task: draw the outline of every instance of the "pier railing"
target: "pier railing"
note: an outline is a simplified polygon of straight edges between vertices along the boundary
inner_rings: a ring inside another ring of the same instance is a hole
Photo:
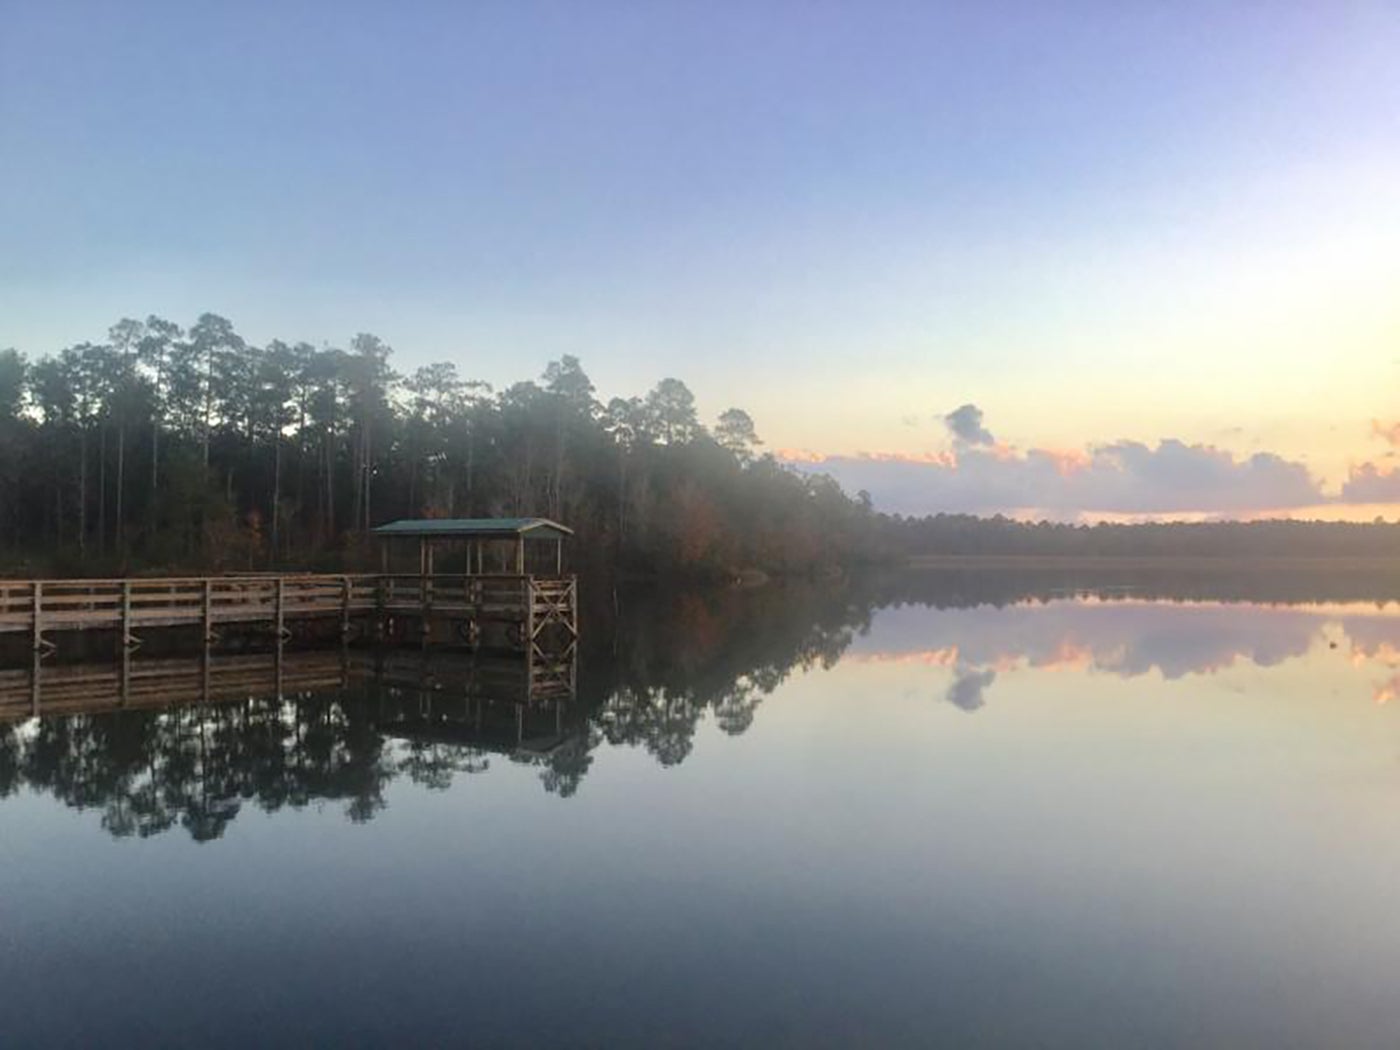
[[[0,632],[30,633],[39,649],[46,633],[77,630],[114,629],[127,639],[143,628],[201,625],[207,638],[220,626],[234,624],[268,625],[281,634],[290,620],[338,617],[346,631],[354,618],[438,614],[475,621],[492,620],[521,625],[522,641],[536,638],[547,623],[559,623],[575,635],[577,592],[575,578],[528,575],[441,575],[341,574],[333,575],[226,576],[171,578],[35,580],[0,580]]]

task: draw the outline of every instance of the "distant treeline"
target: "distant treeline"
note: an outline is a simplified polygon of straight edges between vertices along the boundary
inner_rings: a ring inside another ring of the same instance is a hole
[[[540,515],[563,521],[579,532],[576,558],[639,572],[721,573],[749,567],[782,573],[826,570],[869,554],[874,521],[868,504],[846,496],[830,478],[802,476],[763,454],[749,414],[732,407],[708,427],[699,420],[692,392],[680,380],[665,377],[645,395],[601,401],[577,359],[566,355],[548,364],[540,378],[494,391],[444,362],[395,373],[390,348],[374,335],[358,334],[345,349],[279,341],[253,346],[225,318],[205,313],[188,330],[160,317],[113,324],[105,342],[76,345],[33,361],[13,350],[0,350],[0,569],[60,572],[175,568],[351,567],[369,561],[368,528],[393,518]]]
[[[1400,558],[1400,524],[1327,522],[1286,520],[1075,525],[1050,522],[1023,522],[999,516],[987,518],[958,514],[938,514],[930,517],[882,518],[882,538],[886,547],[908,555],[1128,557],[1228,557],[1236,559],[1283,557],[1337,557]]]

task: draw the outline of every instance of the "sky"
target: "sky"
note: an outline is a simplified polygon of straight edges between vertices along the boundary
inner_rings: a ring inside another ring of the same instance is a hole
[[[247,338],[343,343],[367,330],[391,343],[401,370],[440,359],[498,385],[537,374],[560,354],[578,355],[604,397],[642,393],[665,375],[685,379],[708,419],[733,405],[750,411],[768,448],[803,469],[827,471],[887,509],[1086,517],[1400,514],[1400,4],[1387,2],[1101,3],[425,3],[0,3],[0,342],[35,356],[99,336],[120,316],[156,313],[187,324],[206,309],[230,317]],[[965,405],[979,414],[986,441],[949,423]]]

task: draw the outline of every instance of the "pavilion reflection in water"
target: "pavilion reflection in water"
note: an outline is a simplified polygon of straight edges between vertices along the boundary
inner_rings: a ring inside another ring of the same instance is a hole
[[[373,724],[381,734],[416,744],[458,745],[511,754],[521,758],[546,757],[569,745],[572,735],[566,727],[566,709],[576,696],[576,657],[574,652],[528,661],[505,659],[473,660],[450,656],[425,659],[414,654],[389,651],[373,654],[358,670],[362,679],[374,682]]]

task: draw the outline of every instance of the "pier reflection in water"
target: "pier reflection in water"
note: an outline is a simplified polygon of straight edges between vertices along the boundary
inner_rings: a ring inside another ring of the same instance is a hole
[[[400,775],[431,787],[447,788],[455,773],[483,772],[491,754],[546,767],[551,790],[568,790],[570,742],[586,732],[567,718],[575,693],[576,657],[573,653],[535,658],[341,650],[240,654],[133,661],[127,668],[91,663],[44,668],[36,691],[30,671],[0,671],[0,797],[24,781],[80,808],[101,808],[103,826],[114,835],[150,835],[182,824],[197,841],[217,838],[246,801],[270,811],[315,800],[344,799],[351,819],[365,820],[383,806],[382,787]],[[37,705],[40,717],[23,732],[15,723],[32,717]]]
[[[809,589],[679,594],[665,606],[626,597],[591,616],[578,663],[541,676],[443,649],[288,650],[282,663],[257,652],[137,660],[124,697],[111,667],[46,665],[36,718],[24,669],[0,674],[0,898],[6,908],[0,979],[24,1010],[7,1030],[18,1043],[132,1041],[210,1045],[437,1042],[653,1045],[668,1038],[734,1044],[1385,1045],[1400,1023],[1389,976],[1400,963],[1400,925],[1390,904],[1400,853],[1400,722],[1400,589],[1374,579],[1249,580],[1133,577],[1097,581],[933,573],[911,581],[852,581]]]

